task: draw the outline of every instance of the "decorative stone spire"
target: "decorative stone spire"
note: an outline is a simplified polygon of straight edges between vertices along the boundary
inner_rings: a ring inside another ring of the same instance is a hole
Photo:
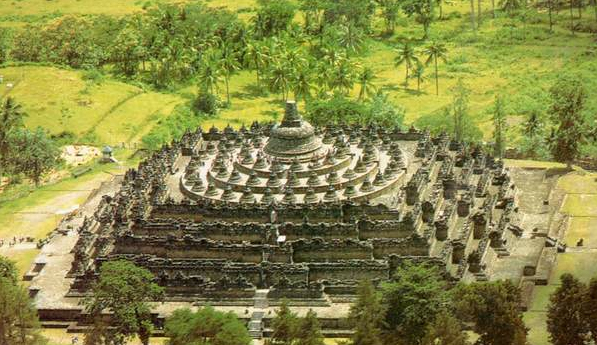
[[[204,185],[203,181],[201,177],[198,177],[191,190],[194,192],[199,193],[203,192],[206,189]]]
[[[344,196],[348,198],[349,198],[353,197],[357,195],[357,193],[356,189],[354,185],[350,185],[348,186],[347,186],[344,192]]]
[[[232,172],[228,181],[228,182],[233,183],[239,183],[242,179],[241,175],[237,169],[235,167]]]
[[[285,194],[283,198],[283,202],[290,204],[292,204],[296,203],[296,197],[292,188],[288,188],[285,190]]]
[[[348,168],[344,173],[342,177],[348,180],[354,179],[356,176],[355,172],[352,169]]]
[[[235,199],[235,197],[234,193],[229,185],[227,185],[224,190],[223,195],[222,193],[221,199],[225,201],[231,201]]]
[[[250,186],[257,186],[261,184],[261,182],[257,175],[257,173],[253,171],[251,171],[249,178],[247,181],[247,185]]]
[[[362,184],[359,192],[366,193],[373,191],[374,189],[372,184],[368,177],[367,177]]]
[[[310,186],[316,186],[320,184],[321,183],[317,174],[318,173],[312,172],[309,177],[307,181],[307,185]]]
[[[304,202],[307,203],[317,203],[319,200],[319,198],[315,192],[313,188],[308,188],[304,198]]]
[[[329,202],[337,201],[338,199],[335,188],[333,186],[329,186],[324,196],[324,201]]]
[[[211,197],[215,197],[219,195],[219,191],[214,184],[210,182],[208,185],[207,191],[205,193],[206,196]]]
[[[255,203],[256,199],[251,190],[249,187],[245,187],[241,196],[240,201],[242,203]]]
[[[274,201],[274,197],[273,196],[272,191],[270,188],[266,188],[262,197],[260,201],[261,203],[268,204],[272,203]]]

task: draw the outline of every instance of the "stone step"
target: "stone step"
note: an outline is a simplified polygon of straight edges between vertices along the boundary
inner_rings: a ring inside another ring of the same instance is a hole
[[[263,309],[268,307],[269,305],[268,300],[266,299],[255,299],[254,303],[254,307]]]
[[[262,324],[261,320],[257,321],[250,321],[248,324],[248,329],[251,330],[261,330]]]
[[[254,311],[252,315],[251,320],[262,320],[264,315],[265,315],[265,312],[261,311]]]
[[[254,330],[249,330],[249,334],[252,339],[261,339],[263,336],[263,332],[259,330],[260,331]]]

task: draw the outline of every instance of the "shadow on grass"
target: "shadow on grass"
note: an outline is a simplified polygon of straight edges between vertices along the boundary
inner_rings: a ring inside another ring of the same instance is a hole
[[[242,91],[238,91],[231,93],[232,97],[245,100],[252,100],[257,98],[264,97],[268,96],[268,91],[256,84],[249,84],[242,87]]]

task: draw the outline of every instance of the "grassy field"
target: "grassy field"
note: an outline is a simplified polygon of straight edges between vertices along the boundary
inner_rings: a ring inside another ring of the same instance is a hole
[[[183,101],[182,97],[175,95],[142,90],[141,88],[118,81],[106,80],[98,84],[83,80],[83,72],[62,69],[54,67],[30,66],[0,68],[0,75],[4,75],[4,83],[0,85],[0,96],[11,96],[24,106],[24,110],[30,115],[26,119],[26,125],[33,128],[40,125],[54,135],[64,131],[72,132],[79,137],[97,137],[97,142],[115,144],[122,142],[135,143],[163,116],[169,115],[175,105]],[[8,83],[13,84],[12,88],[7,87]]]

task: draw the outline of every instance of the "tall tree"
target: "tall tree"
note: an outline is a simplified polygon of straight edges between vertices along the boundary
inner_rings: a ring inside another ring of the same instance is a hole
[[[397,0],[375,0],[381,8],[383,18],[385,22],[386,28],[386,33],[393,34],[395,30],[396,22],[398,18],[398,14],[400,9],[400,2]]]
[[[40,326],[37,314],[32,302],[29,297],[27,291],[18,282],[16,264],[7,258],[0,255],[0,344],[5,345],[41,345],[47,342],[40,334]]]
[[[338,29],[339,39],[339,45],[344,48],[347,56],[351,56],[352,53],[357,53],[363,49],[364,39],[362,31],[349,22],[340,25]]]
[[[404,64],[406,68],[405,69],[406,73],[405,80],[405,89],[409,88],[408,87],[408,83],[410,75],[410,71],[415,64],[419,62],[415,52],[414,48],[410,42],[404,42],[396,51],[397,54],[394,61],[396,67],[400,66]]]
[[[226,313],[218,311],[210,306],[198,309],[195,313],[188,309],[176,309],[171,316],[166,319],[165,326],[165,333],[169,338],[168,345],[186,345],[193,344],[216,345],[248,345],[252,342],[250,336],[245,326],[237,317],[234,313],[230,312]]]
[[[548,307],[547,318],[547,329],[550,334],[550,340],[553,345],[583,345],[587,343],[589,330],[587,320],[583,314],[583,300],[586,290],[586,286],[570,274],[563,274],[560,278],[561,285],[556,290],[550,297],[550,303]]]
[[[6,257],[0,255],[0,279],[6,279],[14,284],[18,284],[18,271],[15,262]]]
[[[248,63],[248,66],[255,69],[256,73],[257,82],[257,86],[260,87],[262,86],[262,82],[261,78],[266,64],[266,60],[269,59],[268,52],[268,47],[258,42],[252,42],[247,44],[245,52],[245,58]]]
[[[413,77],[416,79],[417,83],[417,91],[420,92],[421,90],[421,84],[427,79],[425,75],[425,68],[423,64],[419,63],[417,63],[414,67],[412,73]]]
[[[492,114],[492,118],[494,126],[494,130],[493,134],[494,140],[494,156],[502,159],[505,148],[505,144],[506,140],[505,135],[507,123],[506,122],[506,114],[504,101],[503,96],[499,95],[495,98]]]
[[[93,295],[83,301],[94,322],[92,328],[85,338],[85,345],[98,345],[106,343],[122,344],[137,334],[144,345],[148,344],[152,329],[151,310],[148,302],[159,300],[163,297],[163,289],[153,282],[154,276],[148,270],[139,267],[128,261],[110,261],[102,264],[98,281],[93,286]],[[110,310],[110,325],[106,324],[101,314]],[[107,331],[109,325],[111,330]]]
[[[476,33],[477,25],[476,27],[475,10],[475,5],[474,0],[470,0],[470,18],[472,30]]]
[[[273,92],[279,92],[281,95],[281,97],[285,102],[288,98],[288,93],[290,81],[289,68],[285,61],[275,59],[272,63],[268,72],[269,76],[268,85],[269,83],[269,89]]]
[[[297,316],[291,311],[288,305],[288,301],[284,300],[281,304],[275,316],[272,321],[272,326],[273,332],[271,337],[273,344],[287,345],[291,345],[297,334],[297,330],[298,320]]]
[[[467,339],[467,334],[463,332],[461,323],[453,316],[448,312],[444,310],[438,314],[434,322],[428,326],[425,336],[422,341],[422,345],[468,345],[470,344]]]
[[[270,37],[275,36],[281,32],[287,30],[295,15],[296,9],[295,5],[291,1],[285,0],[257,0],[258,6],[256,15],[253,18],[254,31],[257,37]]]
[[[11,160],[9,159],[12,153],[11,137],[24,127],[24,119],[27,115],[22,108],[23,107],[11,97],[7,97],[3,102],[0,98],[0,182],[7,169],[5,168],[12,166]]]
[[[237,72],[241,68],[236,55],[230,47],[226,46],[222,48],[221,56],[219,62],[220,66],[219,67],[223,73],[226,87],[227,103],[229,105],[231,104],[230,97],[229,83],[231,76]]]
[[[579,77],[566,74],[559,78],[550,90],[551,100],[551,105],[549,109],[549,114],[555,127],[550,145],[553,156],[556,161],[566,163],[570,169],[572,163],[579,153],[580,149],[580,144],[585,141],[586,133],[586,121],[583,111],[585,101],[587,96],[585,88]]]
[[[205,55],[203,59],[202,66],[198,76],[199,82],[199,87],[201,90],[210,94],[218,94],[218,85],[222,79],[222,72],[220,66],[217,62],[217,58],[213,52],[210,52]]]
[[[56,144],[40,126],[36,130],[32,131],[26,130],[22,130],[16,133],[11,140],[14,152],[11,158],[15,165],[15,173],[23,173],[38,186],[43,176],[58,166],[61,160],[60,157],[61,152],[59,148]]]
[[[424,52],[427,56],[427,59],[425,63],[428,66],[432,61],[434,65],[436,88],[436,95],[440,95],[439,94],[438,61],[440,60],[445,63],[447,60],[447,49],[444,44],[436,41],[434,41],[425,47]]]
[[[591,279],[583,297],[582,306],[583,317],[587,324],[588,328],[590,332],[593,343],[597,344],[597,318],[594,316],[597,315],[597,276]]]
[[[382,345],[381,334],[381,328],[383,320],[384,310],[379,297],[376,292],[374,286],[368,281],[362,281],[357,290],[357,299],[350,309],[348,319],[354,331],[351,337],[352,345]]]
[[[524,325],[520,308],[520,290],[508,280],[503,281],[473,283],[468,285],[463,283],[457,286],[452,292],[452,304],[455,310],[455,315],[465,322],[474,322],[473,330],[480,335],[479,342],[488,345],[527,345],[526,336],[527,330]]]
[[[291,85],[295,98],[297,101],[301,99],[305,102],[311,97],[311,92],[312,86],[311,82],[312,76],[310,72],[310,68],[309,64],[300,64],[296,67],[291,81]]]
[[[324,339],[321,332],[321,328],[318,320],[317,315],[314,311],[310,309],[307,313],[305,317],[299,320],[297,325],[296,336],[297,339],[295,343],[297,345],[324,345]]]
[[[454,125],[454,137],[456,141],[463,141],[464,137],[465,128],[467,125],[469,101],[470,90],[464,83],[460,78],[456,85],[452,90],[454,96],[453,101],[451,106],[452,110]]]
[[[426,328],[433,322],[445,301],[445,283],[437,267],[424,264],[416,264],[406,261],[397,270],[391,282],[382,284],[382,304],[387,306],[384,322],[384,336],[386,343],[420,344],[425,334]]]
[[[375,87],[373,83],[375,79],[375,75],[373,70],[369,67],[363,67],[359,72],[357,76],[357,80],[360,87],[358,99],[362,100],[366,97],[371,96],[375,91]]]
[[[331,77],[329,83],[330,89],[340,91],[344,95],[348,95],[353,88],[355,81],[355,70],[357,69],[356,65],[348,59],[340,59],[335,65],[331,72]]]
[[[409,17],[414,16],[417,22],[423,25],[424,31],[423,39],[427,39],[429,36],[429,30],[434,18],[434,2],[437,0],[404,0],[401,5],[403,10]]]

